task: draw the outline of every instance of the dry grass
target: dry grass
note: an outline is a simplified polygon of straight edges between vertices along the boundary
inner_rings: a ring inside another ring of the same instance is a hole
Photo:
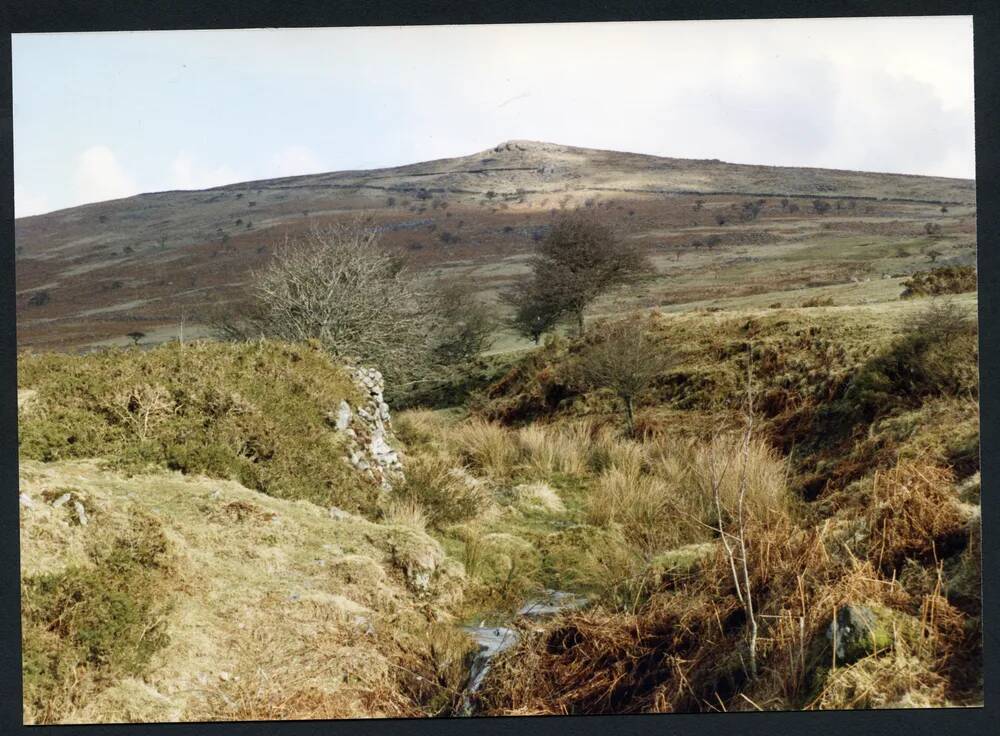
[[[696,575],[672,580],[668,591],[655,592],[637,607],[570,615],[530,637],[502,660],[482,695],[484,707],[492,714],[565,713],[608,713],[761,709],[927,706],[976,701],[977,683],[962,671],[977,664],[968,655],[977,645],[969,633],[969,618],[943,596],[945,574],[940,566],[928,584],[905,583],[878,563],[883,537],[874,531],[854,545],[851,530],[869,528],[853,507],[819,523],[788,512],[775,490],[784,468],[763,444],[754,452],[761,467],[748,473],[758,501],[746,518],[748,577],[761,630],[757,678],[750,677],[746,655],[746,619],[736,597],[728,559],[721,552],[709,557]],[[957,518],[930,505],[942,506],[950,487],[948,473],[939,469],[902,467],[883,481],[882,502],[871,509],[871,519],[885,521],[885,549],[912,555],[943,546],[954,535]],[[849,602],[870,607],[878,616],[881,647],[854,663],[834,664],[827,634],[836,611]],[[608,498],[642,489],[659,499],[663,487],[616,470],[608,484]],[[930,499],[926,505],[913,498],[918,493]],[[696,456],[713,448],[693,447]],[[631,563],[619,561],[622,571]]]
[[[873,482],[872,503],[867,515],[867,525],[870,530],[869,550],[877,567],[890,570],[896,568],[907,556],[930,561],[964,543],[968,519],[960,513],[953,490],[953,477],[949,471],[926,463],[906,462],[898,465],[886,474],[876,474]]]
[[[496,480],[509,479],[520,464],[523,455],[515,434],[499,424],[478,420],[471,420],[455,428],[449,435],[450,444],[461,463]]]
[[[598,525],[621,524],[628,540],[649,554],[710,538],[720,523],[713,496],[713,479],[718,479],[724,512],[728,511],[724,524],[735,514],[741,474],[746,481],[745,510],[748,514],[788,514],[791,503],[786,484],[786,467],[765,440],[754,440],[750,445],[746,464],[733,460],[740,455],[739,436],[723,435],[705,443],[659,438],[645,444],[603,436],[596,452],[606,468],[599,476],[587,500],[588,521]]]
[[[590,441],[591,427],[588,422],[579,422],[551,427],[535,424],[517,430],[517,441],[527,470],[533,477],[546,478],[558,473],[570,475],[583,475],[586,471],[585,449]]]
[[[427,530],[428,518],[425,507],[412,499],[393,499],[387,503],[384,512],[384,519],[386,524],[403,526],[421,531]]]
[[[432,451],[425,454],[414,455],[407,459],[405,481],[394,492],[394,498],[407,501],[422,508],[428,523],[436,527],[467,520],[486,513],[493,503],[488,489],[485,483],[473,477],[455,464],[454,460],[443,453]]]
[[[170,577],[173,604],[163,619],[169,642],[153,656],[140,684],[130,675],[107,679],[74,706],[34,719],[57,722],[333,718],[417,716],[436,712],[438,706],[405,685],[415,666],[434,668],[424,632],[432,619],[446,621],[462,599],[461,570],[419,526],[419,510],[401,503],[390,511],[388,522],[376,524],[353,514],[333,519],[325,510],[307,502],[275,499],[229,482],[167,474],[120,477],[87,462],[38,464],[24,463],[21,490],[33,504],[22,509],[22,554],[32,574],[65,569],[85,559],[103,530],[120,528],[140,510],[161,522],[176,564]],[[44,499],[70,483],[94,511],[86,528],[74,523],[64,508],[54,508]],[[87,684],[67,674],[66,687],[79,695]]]

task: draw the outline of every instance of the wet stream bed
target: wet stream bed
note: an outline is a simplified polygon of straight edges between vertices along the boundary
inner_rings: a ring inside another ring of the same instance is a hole
[[[461,708],[456,715],[463,716],[472,716],[476,714],[474,694],[479,690],[490,668],[493,658],[511,648],[519,641],[520,631],[512,626],[488,626],[481,624],[477,626],[465,626],[461,627],[480,648],[471,659],[468,682],[463,695]],[[515,614],[514,622],[521,622],[546,619],[562,612],[582,609],[588,605],[590,599],[574,593],[564,591],[546,590],[542,596],[525,602]]]

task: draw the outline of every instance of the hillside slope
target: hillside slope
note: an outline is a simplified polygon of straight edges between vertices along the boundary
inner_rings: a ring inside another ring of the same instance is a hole
[[[469,646],[447,623],[461,601],[463,570],[421,526],[391,512],[387,483],[403,481],[392,462],[370,450],[369,437],[396,444],[388,417],[371,418],[382,397],[370,372],[351,372],[308,345],[172,344],[149,351],[111,351],[91,356],[22,355],[19,361],[20,526],[26,723],[415,716],[434,714],[450,702],[442,692],[451,655],[460,662]]]
[[[474,278],[489,297],[525,272],[523,260],[559,210],[576,207],[606,208],[604,220],[669,261],[694,253],[690,267],[700,274],[728,265],[736,246],[798,245],[821,246],[830,261],[867,259],[868,254],[839,255],[837,239],[877,236],[907,249],[931,218],[957,246],[966,249],[974,242],[975,182],[965,180],[801,168],[754,166],[669,158],[513,140],[469,156],[370,171],[350,171],[241,183],[203,191],[150,193],[16,220],[18,326],[20,344],[61,348],[126,342],[128,332],[144,332],[153,343],[182,333],[198,334],[205,311],[229,302],[238,307],[249,272],[267,262],[274,245],[313,226],[365,213],[382,229],[384,245],[405,254],[415,271],[444,278]],[[831,203],[831,214],[821,218],[811,207],[816,198]],[[752,221],[743,222],[747,199],[758,201]],[[708,292],[701,287],[681,300],[703,298]],[[905,257],[888,271],[913,268]],[[834,278],[849,282],[851,274],[837,273]],[[655,291],[648,300],[664,303]]]

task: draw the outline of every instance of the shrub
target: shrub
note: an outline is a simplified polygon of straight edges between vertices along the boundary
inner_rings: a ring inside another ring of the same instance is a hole
[[[914,316],[908,331],[898,338],[882,352],[862,365],[845,386],[841,394],[824,412],[825,419],[832,423],[827,429],[845,431],[861,422],[870,423],[877,418],[904,409],[918,407],[926,398],[934,396],[978,396],[978,345],[975,322],[962,314],[956,306],[932,303],[928,308]]]
[[[817,307],[832,306],[835,304],[833,299],[830,297],[824,297],[814,296],[816,297],[811,297],[805,300],[801,303],[801,307],[806,308]]]
[[[36,390],[40,412],[20,423],[20,457],[45,461],[73,458],[105,458],[115,467],[136,471],[151,463],[188,473],[235,479],[250,488],[281,498],[305,499],[354,511],[373,510],[377,489],[363,480],[344,460],[346,438],[329,425],[326,414],[343,399],[357,404],[356,388],[346,373],[319,349],[307,345],[293,346],[270,342],[235,344],[199,342],[182,344],[171,342],[147,351],[113,350],[85,355],[25,354],[18,357],[19,385]]]
[[[393,492],[395,497],[418,504],[426,516],[427,523],[438,528],[450,524],[465,521],[479,514],[487,508],[490,500],[482,484],[452,464],[446,456],[435,454],[413,456],[407,461],[405,482]]]
[[[970,266],[947,266],[916,273],[908,280],[903,282],[904,290],[900,296],[904,299],[925,296],[931,296],[969,292],[977,290],[977,276],[975,268]]]
[[[163,590],[171,570],[168,545],[158,522],[151,516],[136,513],[130,526],[117,534],[101,536],[89,551],[90,566],[71,566],[61,571],[31,576],[22,581],[23,658],[25,721],[43,723],[54,721],[69,708],[80,705],[87,696],[126,676],[141,676],[154,653],[169,642],[162,615],[165,604]]]

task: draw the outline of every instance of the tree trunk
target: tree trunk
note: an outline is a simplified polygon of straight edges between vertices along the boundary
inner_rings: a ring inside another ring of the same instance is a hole
[[[579,309],[576,314],[577,318],[577,322],[578,336],[583,336],[585,329],[583,309]]]
[[[622,397],[625,409],[628,436],[633,437],[635,432],[634,422],[633,401],[631,397]]]

